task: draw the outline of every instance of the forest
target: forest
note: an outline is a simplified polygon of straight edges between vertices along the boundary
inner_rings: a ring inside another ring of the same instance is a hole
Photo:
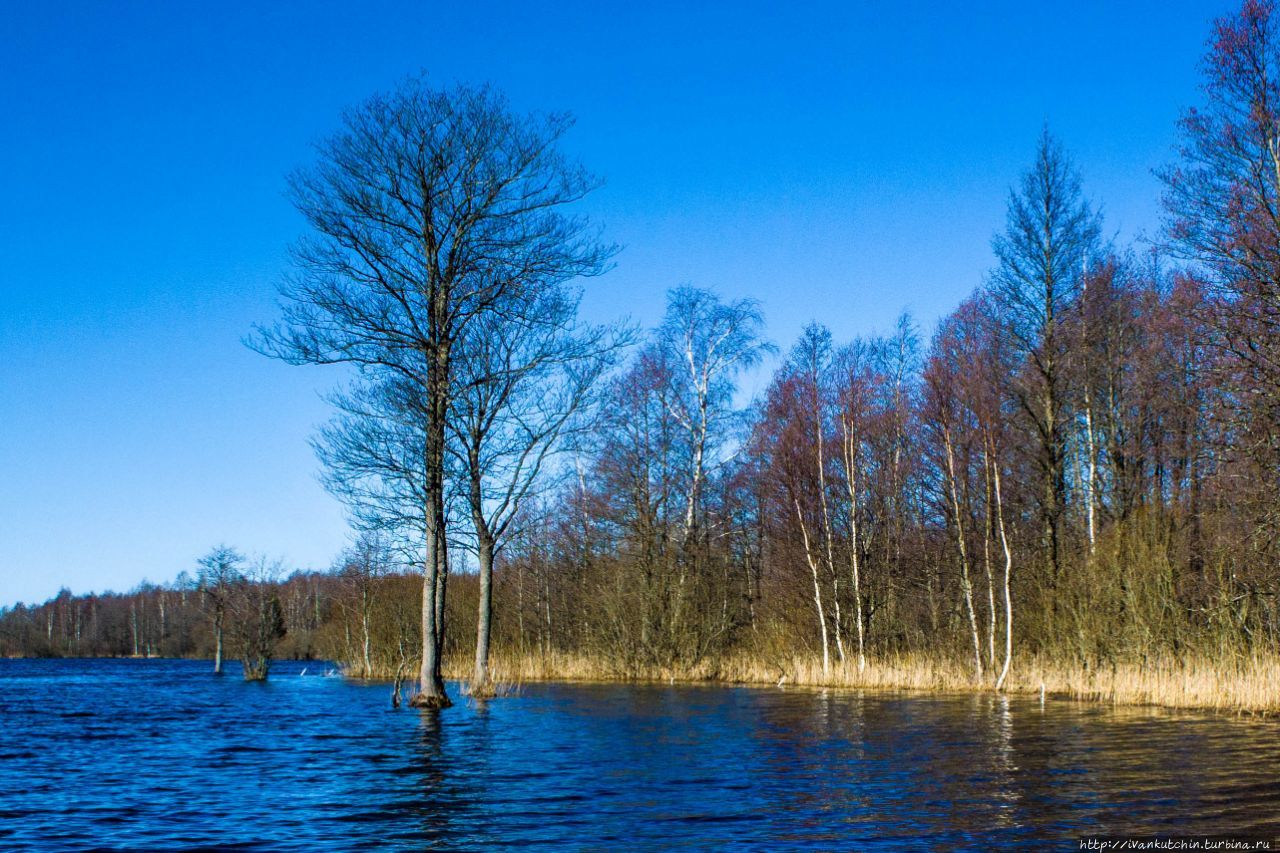
[[[1010,189],[1005,222],[992,224],[994,264],[981,286],[930,330],[906,315],[882,334],[841,342],[816,321],[785,348],[769,341],[760,304],[686,284],[669,290],[665,317],[653,328],[583,322],[578,310],[584,287],[606,287],[616,248],[580,210],[600,180],[561,151],[568,114],[518,112],[491,86],[436,86],[416,76],[348,111],[313,163],[289,177],[289,196],[308,224],[280,287],[281,316],[253,332],[251,347],[288,363],[346,365],[331,421],[312,439],[328,488],[349,508],[354,544],[325,572],[298,572],[218,546],[174,582],[120,594],[72,595],[0,610],[0,655],[223,656],[248,660],[287,656],[336,660],[348,676],[411,680],[416,706],[448,706],[447,675],[478,697],[529,678],[712,679],[755,682],[1019,690],[1178,705],[1275,708],[1280,659],[1280,43],[1272,4],[1249,0],[1210,34],[1199,104],[1179,122],[1177,155],[1159,169],[1167,224],[1160,236],[1127,246],[1113,240],[1066,147],[1046,128]]]

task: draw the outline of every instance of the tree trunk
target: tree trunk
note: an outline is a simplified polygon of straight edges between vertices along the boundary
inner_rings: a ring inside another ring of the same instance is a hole
[[[824,677],[829,676],[830,662],[828,632],[821,590],[818,568],[819,561],[812,554],[807,529],[805,525],[799,502],[797,499],[795,505],[798,519],[803,539],[807,562],[811,570],[814,588],[814,599],[820,628],[822,647],[823,673]]]
[[[371,655],[371,639],[369,606],[367,602],[367,591],[365,594],[365,602],[362,608],[362,620],[363,662],[364,670],[363,675],[366,679],[372,676]]]
[[[447,288],[437,284],[432,289],[429,317],[431,348],[428,354],[428,420],[425,431],[426,523],[426,546],[428,565],[424,579],[422,629],[423,649],[418,693],[409,702],[413,707],[444,708],[452,704],[447,695],[441,672],[444,631],[444,594],[448,568],[447,547],[447,518],[444,504],[445,484],[446,423],[449,407],[449,350],[443,326],[449,302]]]
[[[1095,499],[1096,465],[1097,454],[1094,425],[1091,387],[1091,377],[1087,368],[1084,372],[1083,385],[1087,468],[1085,475],[1085,491],[1087,530],[1090,557],[1094,553],[1096,541]],[[1086,310],[1088,283],[1087,258],[1082,258],[1081,280],[1082,284],[1081,311],[1081,349],[1086,360],[1090,359],[1089,353],[1088,314]]]
[[[445,708],[452,704],[446,693],[441,672],[441,639],[443,630],[440,606],[443,573],[446,568],[444,532],[440,524],[443,514],[440,501],[434,500],[428,514],[426,552],[422,605],[422,657],[419,678],[419,691],[410,700],[411,706],[425,708]]]
[[[1084,396],[1086,450],[1087,456],[1087,467],[1085,475],[1085,495],[1087,515],[1087,532],[1090,557],[1094,553],[1096,541],[1095,483],[1097,478],[1096,463],[1096,444],[1092,410],[1091,396],[1086,384]]]
[[[822,430],[821,402],[818,395],[815,377],[815,414],[817,421],[817,447],[816,458],[826,555],[827,568],[832,577],[832,595],[834,622],[834,638],[841,667],[845,666],[846,656],[842,636],[842,623],[839,598],[839,575],[834,566],[833,536],[826,491],[824,442]]]
[[[996,690],[1002,690],[1010,669],[1012,649],[1012,627],[1013,621],[1010,579],[1012,564],[1012,555],[1008,540],[1004,519],[1001,492],[1001,482],[998,462],[992,459],[993,484],[996,503],[996,518],[1003,551],[1005,558],[1005,568],[1003,582],[1003,590],[1005,602],[1005,653],[1002,669],[995,686]]]
[[[866,662],[865,655],[864,630],[861,591],[858,516],[858,493],[857,476],[858,440],[853,434],[847,420],[842,420],[844,439],[844,453],[847,483],[849,496],[850,556],[853,592],[855,604],[855,618],[857,630],[857,647],[859,672],[865,671]]]
[[[949,428],[944,426],[943,433],[947,463],[947,478],[956,531],[956,539],[960,564],[963,596],[970,625],[975,659],[975,681],[980,682],[983,677],[983,667],[980,637],[974,603],[962,511],[959,499],[955,466],[953,445]]]
[[[492,539],[487,531],[481,532],[483,525],[478,525],[478,547],[477,552],[479,576],[479,595],[475,663],[471,692],[473,698],[492,694],[491,678],[489,670],[489,653],[491,630],[492,600],[492,575],[494,556],[494,547]]]
[[[215,657],[214,674],[222,674],[223,650],[223,631],[221,614],[219,614],[215,623]]]
[[[984,457],[984,500],[986,512],[983,527],[983,562],[987,588],[988,610],[988,639],[987,664],[990,670],[994,672],[996,665],[996,651],[995,647],[997,628],[997,610],[995,584],[991,553],[994,522],[992,507],[994,497],[991,482],[990,462]]]

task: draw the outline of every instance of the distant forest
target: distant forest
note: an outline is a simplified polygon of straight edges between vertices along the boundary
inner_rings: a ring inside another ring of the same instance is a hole
[[[275,653],[336,659],[353,675],[411,673],[419,680],[418,704],[447,704],[441,662],[471,659],[473,688],[487,684],[490,656],[582,655],[619,677],[702,671],[737,656],[775,663],[805,656],[824,672],[860,670],[870,660],[913,654],[962,663],[976,683],[999,687],[1026,656],[1043,656],[1088,670],[1136,660],[1236,660],[1280,650],[1280,43],[1271,4],[1251,1],[1215,26],[1205,60],[1202,103],[1180,122],[1178,157],[1161,172],[1168,227],[1155,244],[1114,245],[1068,153],[1046,129],[1009,197],[987,281],[927,335],[907,315],[883,335],[841,342],[815,322],[781,353],[767,341],[759,305],[686,285],[670,291],[665,319],[653,330],[583,324],[576,315],[583,280],[606,274],[614,251],[576,206],[599,182],[557,148],[571,121],[561,114],[518,114],[490,87],[434,88],[416,77],[354,109],[289,186],[312,231],[295,249],[279,321],[258,330],[253,346],[287,362],[354,364],[359,379],[334,394],[335,418],[314,441],[330,489],[348,504],[359,541],[329,572],[283,577],[234,554],[220,578],[203,569],[173,585],[10,608],[0,615],[0,654],[212,655],[214,611],[254,583],[278,600],[285,633]],[[741,379],[762,364],[777,364],[760,399],[739,405]],[[822,312],[857,311],[858,293]]]

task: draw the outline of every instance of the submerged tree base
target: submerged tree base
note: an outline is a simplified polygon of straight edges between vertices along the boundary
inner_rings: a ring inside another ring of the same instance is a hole
[[[412,707],[423,709],[442,709],[451,707],[453,703],[446,694],[429,694],[422,692],[418,692],[411,697],[408,704]]]
[[[487,679],[480,681],[473,678],[467,687],[467,695],[474,699],[489,699],[497,696],[498,692],[494,683],[491,679]]]
[[[252,682],[259,681],[267,681],[269,674],[269,661],[255,661],[253,662],[243,662],[242,665],[244,680]]]

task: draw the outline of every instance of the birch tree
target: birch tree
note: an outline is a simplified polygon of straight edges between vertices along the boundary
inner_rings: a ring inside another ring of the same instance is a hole
[[[730,436],[737,414],[733,399],[737,376],[756,365],[774,347],[762,339],[763,319],[758,303],[748,298],[725,303],[711,291],[685,285],[669,291],[665,318],[658,330],[656,344],[661,360],[669,366],[669,386],[666,405],[670,415],[687,436],[689,473],[685,501],[682,537],[686,542],[694,535],[709,469],[719,462],[719,453]]]
[[[697,570],[697,554],[709,531],[701,528],[708,476],[724,462],[723,452],[741,424],[741,413],[733,399],[739,375],[757,365],[764,355],[773,351],[773,345],[761,338],[764,322],[757,302],[746,298],[725,303],[712,291],[684,285],[669,291],[665,316],[658,329],[650,357],[664,381],[658,390],[667,414],[683,438],[685,462],[683,519],[677,547],[678,575],[673,618],[677,625],[683,620],[688,598],[689,573]]]
[[[983,646],[980,634],[972,580],[969,537],[972,510],[970,478],[971,464],[970,432],[964,422],[966,414],[960,400],[957,372],[973,368],[953,325],[944,323],[934,341],[932,354],[925,371],[926,399],[926,421],[941,447],[941,490],[944,494],[941,501],[956,545],[962,598],[971,636],[974,661],[974,680],[979,683],[983,678]]]
[[[858,666],[860,673],[866,669],[866,646],[863,595],[864,568],[862,555],[864,538],[863,523],[866,483],[866,455],[864,446],[873,422],[873,381],[868,348],[860,341],[842,349],[838,357],[837,403],[842,466],[847,494],[846,504],[848,536],[847,547],[853,603]]]

